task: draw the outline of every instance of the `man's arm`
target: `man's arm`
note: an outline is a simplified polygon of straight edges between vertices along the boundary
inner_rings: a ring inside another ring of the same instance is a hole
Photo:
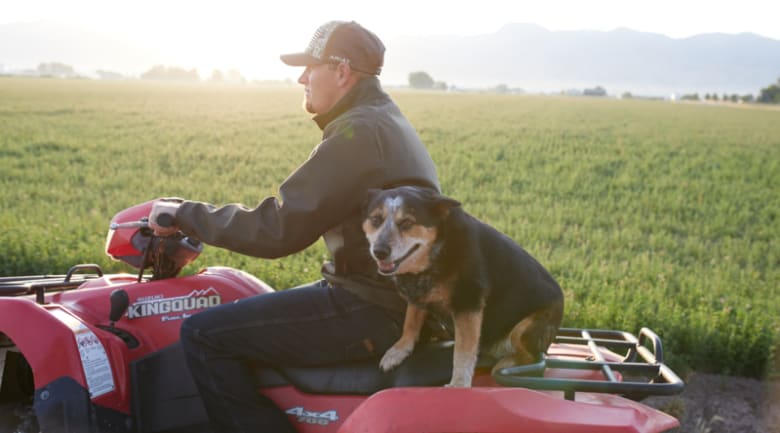
[[[311,245],[327,230],[339,224],[360,208],[365,190],[370,187],[382,187],[380,155],[374,134],[368,127],[360,128],[345,128],[349,133],[337,134],[320,143],[307,160],[280,185],[279,198],[269,196],[253,209],[239,204],[233,204],[220,207],[200,202],[183,201],[176,214],[176,224],[187,234],[196,237],[206,243],[244,254],[266,258],[277,258],[297,252]]]

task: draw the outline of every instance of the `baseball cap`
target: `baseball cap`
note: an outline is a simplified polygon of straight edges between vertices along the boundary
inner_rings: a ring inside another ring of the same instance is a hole
[[[329,21],[318,28],[306,49],[300,53],[285,54],[280,56],[281,60],[286,64],[292,66],[309,66],[317,64],[347,62],[353,70],[376,75],[380,74],[383,62],[385,47],[377,36],[354,21]]]

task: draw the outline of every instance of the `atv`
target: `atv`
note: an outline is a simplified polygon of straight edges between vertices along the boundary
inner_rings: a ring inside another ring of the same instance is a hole
[[[208,267],[193,275],[179,276],[181,269],[195,259],[203,249],[202,243],[181,233],[159,238],[150,231],[147,218],[154,200],[119,212],[111,221],[105,253],[138,269],[138,273],[106,274],[95,264],[74,265],[66,274],[0,278],[0,432],[94,433],[211,432],[204,409],[186,365],[178,339],[182,320],[199,311],[244,297],[271,293],[274,289],[249,273],[226,267]],[[563,328],[546,355],[535,364],[503,369],[491,374],[491,360],[480,360],[472,388],[443,388],[451,376],[453,342],[444,340],[421,345],[402,365],[390,372],[382,372],[375,360],[309,368],[254,369],[258,392],[274,400],[301,433],[406,432],[666,432],[679,428],[677,419],[640,403],[645,396],[679,394],[685,385],[664,362],[661,339],[650,329],[641,329],[637,336],[623,331]]]

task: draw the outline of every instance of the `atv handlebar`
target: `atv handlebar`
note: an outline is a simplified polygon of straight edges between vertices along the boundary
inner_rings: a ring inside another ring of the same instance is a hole
[[[148,217],[145,217],[140,220],[136,221],[120,223],[111,223],[109,227],[112,230],[127,228],[150,228]],[[165,228],[174,226],[173,217],[172,215],[165,213],[158,216],[157,223],[158,225]]]

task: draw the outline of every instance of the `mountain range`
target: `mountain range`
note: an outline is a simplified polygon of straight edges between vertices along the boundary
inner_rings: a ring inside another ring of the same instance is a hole
[[[776,81],[780,75],[780,41],[753,34],[704,34],[682,39],[674,39],[663,35],[640,32],[622,28],[611,31],[550,31],[532,24],[508,24],[494,34],[468,37],[403,37],[393,41],[392,51],[388,50],[388,63],[405,65],[426,71],[435,79],[466,86],[495,85],[500,84],[532,90],[557,91],[573,88],[605,87],[610,93],[627,92],[654,94],[677,93],[725,93],[754,94]]]
[[[533,24],[515,23],[506,25],[494,33],[471,36],[399,36],[385,40],[387,48],[383,82],[391,84],[406,84],[410,72],[425,71],[436,80],[458,88],[488,88],[500,85],[532,92],[555,92],[601,86],[611,94],[659,95],[697,93],[757,94],[761,89],[777,81],[780,76],[780,41],[751,33],[733,34],[710,33],[679,39],[621,28],[610,31],[551,31]],[[135,76],[157,64],[168,64],[164,50],[142,46],[123,39],[46,23],[0,24],[0,73],[15,67],[35,68],[39,63],[57,61],[71,65],[78,71],[110,70]],[[265,76],[251,79],[278,79],[283,77]],[[275,73],[284,69],[265,68]],[[211,71],[201,71],[203,77]]]

